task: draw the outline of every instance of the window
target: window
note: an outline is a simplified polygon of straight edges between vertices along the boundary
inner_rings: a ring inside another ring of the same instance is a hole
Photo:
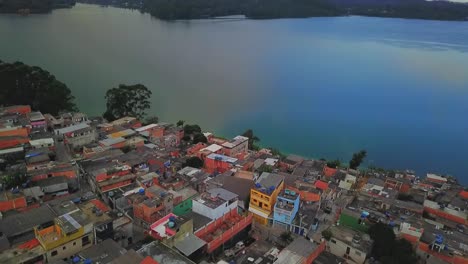
[[[336,244],[336,240],[331,239],[331,242],[335,244]]]
[[[52,251],[51,256],[56,256],[58,254],[57,250],[53,250],[55,251]]]
[[[63,246],[62,250],[66,250],[66,248],[67,247]]]
[[[74,243],[73,241],[73,246],[77,245],[76,244],[76,240]]]
[[[88,236],[86,236],[82,238],[82,246],[83,246],[87,245],[91,243]]]

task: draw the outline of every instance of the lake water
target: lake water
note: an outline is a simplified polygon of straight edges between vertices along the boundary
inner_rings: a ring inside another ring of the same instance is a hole
[[[348,161],[354,151],[365,149],[370,153],[366,164],[393,168],[414,169],[421,175],[429,171],[454,175],[468,183],[468,23],[354,17],[268,20],[211,20],[163,22],[136,11],[79,4],[72,9],[56,10],[50,14],[26,16],[0,15],[0,59],[11,62],[17,60],[44,67],[71,88],[81,109],[90,114],[100,114],[105,111],[104,94],[106,90],[121,83],[143,83],[153,91],[152,112],[165,121],[175,122],[180,119],[199,124],[205,129],[227,136],[233,136],[251,127],[265,146],[274,146],[286,152],[319,158],[337,158]]]

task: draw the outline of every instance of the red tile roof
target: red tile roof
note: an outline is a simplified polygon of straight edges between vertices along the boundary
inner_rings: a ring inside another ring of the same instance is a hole
[[[317,180],[314,185],[315,185],[316,188],[323,190],[327,190],[328,188],[328,183],[318,180]]]
[[[159,264],[158,262],[149,256],[148,256],[144,259],[142,259],[144,260],[139,263],[141,264]]]
[[[92,203],[99,209],[103,212],[107,212],[110,211],[110,208],[101,201],[96,199],[89,201]]]

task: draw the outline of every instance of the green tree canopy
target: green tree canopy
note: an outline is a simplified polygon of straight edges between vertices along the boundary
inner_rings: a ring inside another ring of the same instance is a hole
[[[250,150],[254,149],[254,144],[255,142],[259,142],[260,140],[254,133],[252,129],[248,129],[241,135],[248,138],[249,138],[248,146]]]
[[[187,134],[201,133],[201,129],[199,125],[188,125],[188,124],[184,126],[184,133]]]
[[[361,164],[366,157],[367,156],[367,152],[364,150],[362,150],[358,152],[353,154],[353,156],[349,163],[350,168],[353,169],[357,169]]]
[[[179,127],[182,127],[184,125],[185,121],[181,120],[180,120],[175,124]]]
[[[135,117],[139,119],[143,119],[146,114],[146,110],[150,109],[150,102],[149,100],[152,94],[152,93],[148,88],[141,84],[130,85],[126,85],[120,84],[117,88],[113,88],[108,90],[105,95],[107,110],[103,115],[107,120],[112,121],[126,116],[130,116]]]
[[[191,157],[187,159],[185,163],[185,166],[189,166],[195,168],[202,168],[204,164],[203,160],[197,157]]]
[[[145,125],[154,124],[158,123],[159,122],[159,118],[156,116],[150,116],[146,118],[144,122]]]
[[[198,132],[194,134],[193,139],[193,144],[196,144],[201,142],[203,143],[207,143],[208,141],[206,137],[201,133]]]
[[[10,63],[5,63],[0,60],[0,105],[22,105],[20,104],[30,105],[33,109],[38,110],[44,113],[48,113],[55,115],[62,111],[76,111],[78,107],[73,103],[74,99],[69,88],[63,83],[57,80],[53,75],[39,67],[26,65],[20,62]]]
[[[403,264],[410,264],[417,263],[417,259],[418,259],[410,242],[403,239],[397,239],[393,231],[389,226],[382,223],[377,223],[370,227],[369,232],[370,236],[374,242],[372,248],[371,255],[378,260],[379,260],[384,264],[392,264],[396,263]]]
[[[335,160],[329,161],[327,162],[327,166],[330,168],[337,168],[341,165],[341,161],[337,159]]]

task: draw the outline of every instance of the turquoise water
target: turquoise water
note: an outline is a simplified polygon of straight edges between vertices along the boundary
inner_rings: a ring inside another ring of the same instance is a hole
[[[468,23],[355,17],[267,20],[211,20],[163,22],[136,11],[79,4],[71,9],[57,10],[49,14],[23,17],[12,15],[0,15],[0,58],[7,61],[18,60],[46,68],[71,88],[81,109],[91,114],[101,114],[104,110],[104,92],[120,83],[143,83],[153,91],[152,112],[163,120],[174,122],[180,119],[199,124],[204,128],[230,137],[252,127],[264,146],[274,146],[288,152],[319,158],[339,158],[346,162],[356,150],[365,149],[370,153],[366,164],[401,169],[414,169],[421,175],[427,172],[450,173],[468,182]]]

